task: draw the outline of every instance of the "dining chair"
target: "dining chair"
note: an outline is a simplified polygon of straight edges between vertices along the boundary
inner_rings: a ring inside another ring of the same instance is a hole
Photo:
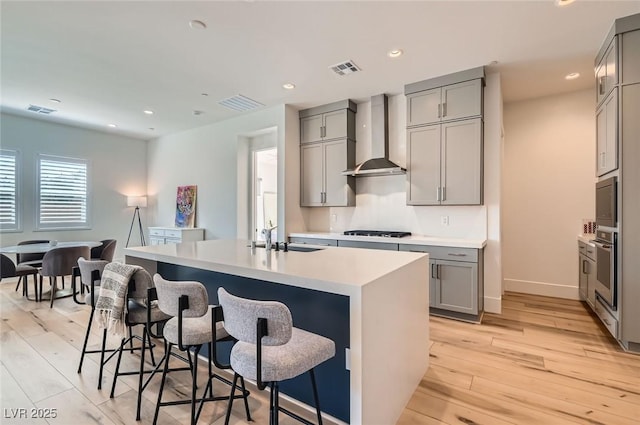
[[[20,264],[16,265],[9,257],[3,254],[0,254],[0,282],[3,278],[16,277],[20,279],[24,279],[23,295],[28,298],[28,276],[33,276],[34,284],[34,291],[37,300],[37,284],[38,268],[24,264]]]
[[[25,253],[23,254],[16,254],[16,261],[17,265],[26,265],[36,267],[40,267],[42,263],[42,259],[45,253]],[[17,246],[23,245],[27,245],[45,243],[49,243],[49,240],[28,240],[24,241],[18,242]],[[26,276],[24,276],[19,278],[15,290],[17,291],[22,283],[24,283],[23,290],[23,295],[27,296],[26,295],[27,290],[26,285]]]
[[[97,247],[91,248],[91,260],[105,260],[110,262],[114,260],[113,259],[115,252],[117,241],[116,239],[106,239],[99,242],[103,244]]]
[[[77,266],[77,261],[80,257],[89,258],[91,249],[87,246],[79,246],[77,247],[60,247],[49,250],[44,256],[42,260],[42,267],[40,271],[39,292],[40,290],[40,300],[42,300],[42,283],[44,277],[48,277],[51,285],[50,300],[50,307],[52,307],[58,290],[57,283],[57,278],[72,275],[73,273],[73,268]],[[71,292],[69,295],[73,295]]]

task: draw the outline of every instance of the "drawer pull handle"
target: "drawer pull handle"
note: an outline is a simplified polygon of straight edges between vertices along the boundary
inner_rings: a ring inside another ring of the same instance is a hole
[[[468,254],[461,253],[448,253],[449,256],[462,257],[468,256],[466,255]]]

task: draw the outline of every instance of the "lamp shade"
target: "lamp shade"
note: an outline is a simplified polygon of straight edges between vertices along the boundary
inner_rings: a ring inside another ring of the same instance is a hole
[[[130,207],[147,207],[147,197],[145,196],[128,196],[127,199],[127,206]]]

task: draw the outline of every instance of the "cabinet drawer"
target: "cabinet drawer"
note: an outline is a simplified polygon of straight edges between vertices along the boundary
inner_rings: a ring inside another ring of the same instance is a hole
[[[372,249],[389,250],[398,251],[398,244],[382,242],[374,242],[358,241],[342,240],[338,240],[338,246],[343,247],[350,247],[359,248]]]
[[[328,239],[314,238],[290,237],[289,238],[289,243],[309,244],[323,246],[337,246],[337,240]]]
[[[164,229],[154,228],[149,228],[149,234],[152,236],[165,236],[165,231]]]
[[[182,232],[181,230],[177,230],[167,229],[164,234],[165,234],[166,237],[176,238],[180,239],[182,236]]]
[[[586,246],[583,242],[579,242],[579,253],[581,254],[585,254],[586,256]]]
[[[605,326],[614,337],[617,338],[618,326],[618,322],[612,314],[608,311],[606,307],[603,306],[600,299],[596,299],[595,306],[595,311]]]
[[[473,248],[446,247],[425,245],[400,244],[399,249],[401,251],[424,252],[429,253],[430,259],[437,260],[461,261],[468,262],[478,262],[478,250]]]

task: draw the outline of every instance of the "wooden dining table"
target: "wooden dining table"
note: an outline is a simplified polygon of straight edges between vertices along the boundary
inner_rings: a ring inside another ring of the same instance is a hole
[[[99,241],[61,241],[59,242],[55,242],[19,245],[0,247],[0,253],[7,254],[43,254],[55,248],[72,247],[79,247],[86,246],[90,248],[100,247],[103,243]],[[70,296],[74,296],[74,301],[78,302],[76,296],[75,284],[72,283],[71,288],[57,290],[55,294],[55,299],[62,298]],[[36,296],[35,301],[50,300],[50,291],[47,291]]]

